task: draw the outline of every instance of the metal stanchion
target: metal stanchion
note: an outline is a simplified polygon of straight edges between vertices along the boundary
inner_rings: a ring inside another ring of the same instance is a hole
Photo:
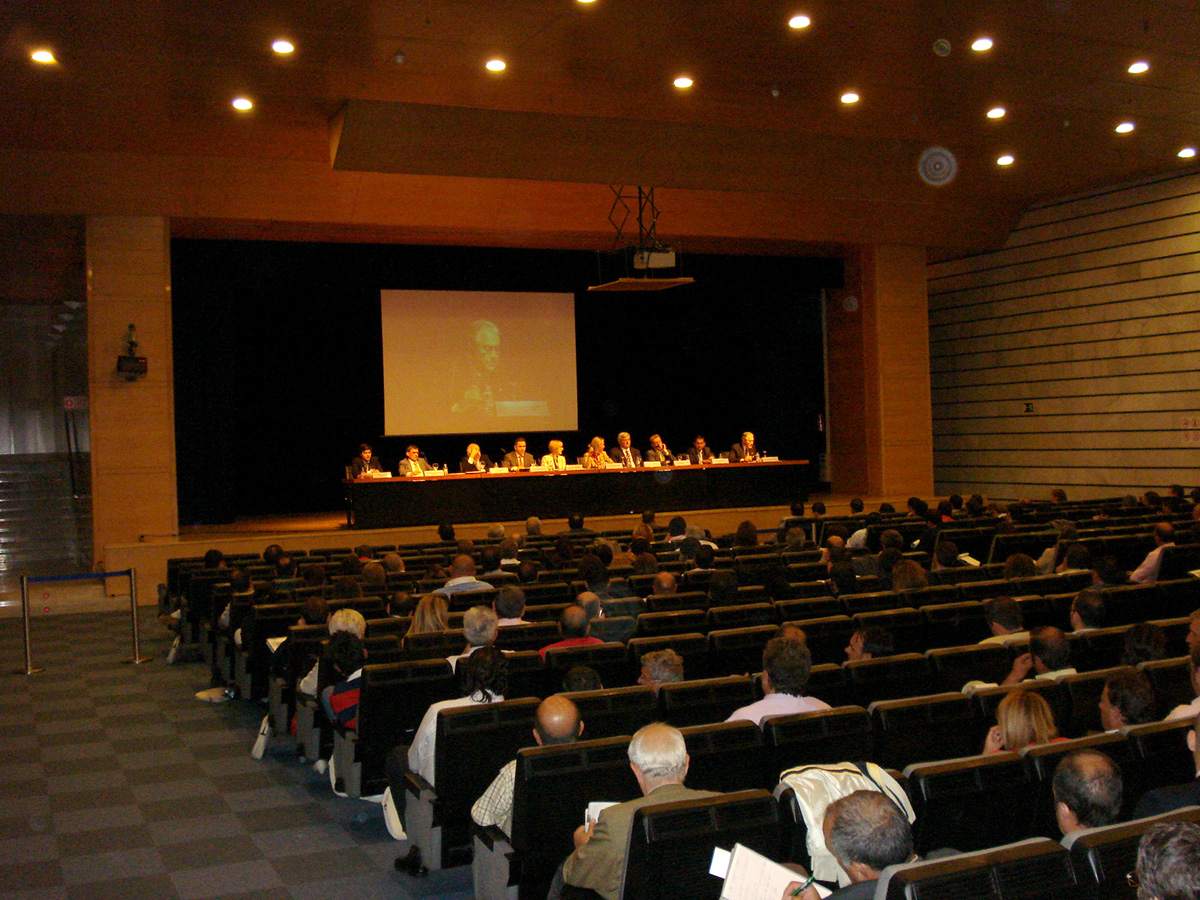
[[[153,657],[140,655],[140,629],[138,615],[136,581],[136,572],[131,567],[128,571],[130,591],[133,645],[133,656],[122,661],[136,665],[150,661]]]
[[[28,577],[23,575],[20,579],[22,603],[22,612],[25,664],[24,668],[18,668],[12,671],[16,674],[32,675],[42,671],[42,668],[33,668],[32,661],[30,626],[30,614],[28,590]]]

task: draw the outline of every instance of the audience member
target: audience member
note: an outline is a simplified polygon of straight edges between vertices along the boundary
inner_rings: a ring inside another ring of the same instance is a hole
[[[1154,527],[1155,548],[1149,552],[1143,561],[1129,576],[1130,581],[1136,583],[1153,583],[1157,581],[1163,553],[1166,548],[1175,546],[1174,528],[1170,522],[1162,522]]]
[[[439,589],[439,593],[450,595],[459,593],[493,589],[493,584],[475,578],[476,568],[474,560],[469,554],[461,553],[453,559],[451,564],[450,577],[443,587]]]
[[[578,604],[572,604],[565,608],[560,618],[559,627],[563,639],[543,647],[539,652],[544,659],[548,650],[564,647],[586,646],[603,642],[589,635],[590,623],[586,610]]]
[[[485,647],[491,646],[495,641],[498,628],[498,615],[491,607],[476,606],[467,610],[463,619],[463,629],[467,644],[462,654],[446,658],[456,672],[460,661],[472,655]]]
[[[896,591],[924,588],[928,586],[928,578],[923,568],[911,560],[903,559],[893,565],[891,573],[892,589]]]
[[[1124,644],[1121,665],[1134,667],[1144,662],[1156,661],[1166,659],[1166,633],[1160,626],[1147,622],[1134,625],[1125,632]]]
[[[1121,809],[1123,784],[1120,770],[1108,756],[1099,751],[1086,749],[1070,752],[1058,763],[1053,776],[1052,785],[1056,816],[1060,830],[1064,836],[1085,828],[1094,828],[1112,824],[1116,821]]]
[[[572,743],[580,738],[584,728],[578,709],[572,701],[560,695],[552,695],[541,702],[537,710],[533,737],[537,746],[559,745]],[[505,764],[489,786],[472,807],[471,816],[475,823],[482,827],[498,826],[507,836],[511,837],[513,802],[516,772],[516,759]]]
[[[830,708],[827,704],[816,698],[804,695],[811,668],[811,656],[807,647],[795,641],[773,637],[767,644],[763,653],[762,689],[765,695],[763,699],[735,711],[726,721],[752,721],[760,725],[764,718],[802,712],[812,712]]]
[[[1006,695],[997,706],[997,724],[990,729],[985,739],[983,754],[992,754],[1005,751],[1017,752],[1028,746],[1047,743],[1058,739],[1057,731],[1049,704],[1041,695],[1033,691],[1018,689]]]
[[[1105,731],[1114,731],[1129,726],[1148,723],[1153,720],[1156,707],[1154,691],[1146,676],[1135,670],[1118,671],[1107,679],[1099,701],[1099,709],[1102,726]]]
[[[1190,632],[1189,637],[1189,659],[1188,668],[1191,686],[1193,691],[1197,696],[1190,702],[1176,706],[1166,717],[1164,721],[1171,721],[1185,718],[1190,719],[1200,715],[1200,640],[1192,640]],[[1200,609],[1192,614],[1191,625],[1193,634],[1200,630]]]
[[[1012,580],[1016,578],[1031,577],[1037,575],[1036,566],[1033,559],[1024,553],[1013,553],[1006,559],[1002,574],[1003,580]]]
[[[519,587],[515,585],[504,585],[498,590],[493,606],[498,619],[497,623],[498,627],[504,627],[527,624],[523,617],[526,606],[526,599],[525,592]]]
[[[448,626],[448,606],[447,599],[442,593],[430,593],[425,595],[418,601],[409,630],[407,634],[418,634],[445,631]]]
[[[1104,596],[1097,589],[1089,588],[1079,592],[1073,599],[1069,616],[1072,629],[1075,633],[1082,633],[1104,627],[1106,616]]]
[[[670,572],[659,572],[654,576],[652,588],[653,595],[658,596],[670,595],[676,593],[677,589],[677,583],[674,575]]]
[[[626,860],[634,813],[643,806],[715,796],[712,792],[692,790],[684,787],[689,761],[683,736],[676,728],[662,723],[653,723],[638,730],[631,741],[628,752],[632,770],[643,796],[611,807],[601,812],[598,819],[578,828],[574,835],[575,850],[564,863],[562,879],[567,885],[595,890],[605,900],[620,900]],[[550,891],[556,895],[556,884]]]
[[[602,679],[596,670],[588,666],[578,665],[570,668],[562,677],[562,689],[564,693],[572,693],[603,690]]]
[[[1200,896],[1200,826],[1192,822],[1171,822],[1155,824],[1142,836],[1139,845],[1135,874],[1138,900],[1197,900]]]
[[[886,657],[894,654],[894,638],[885,628],[875,626],[859,629],[852,633],[845,651],[848,661],[854,661]]]
[[[674,650],[664,649],[647,653],[641,656],[641,670],[637,683],[646,686],[652,686],[656,694],[663,683],[676,683],[684,681],[684,661]]]
[[[359,611],[349,608],[344,608],[335,612],[329,617],[327,625],[328,631],[331,636],[338,633],[347,632],[354,634],[360,641],[365,638],[366,630],[366,620]],[[316,697],[318,693],[319,664],[312,666],[311,671],[297,684],[297,690],[305,695]]]
[[[330,686],[323,690],[321,700],[329,721],[339,727],[354,731],[357,727],[357,713],[359,702],[362,669],[366,656],[362,639],[351,631],[341,631],[331,635],[323,655],[329,671]]]
[[[1076,674],[1076,670],[1070,666],[1070,649],[1066,636],[1058,627],[1046,626],[1031,631],[1030,636],[1029,652],[1021,655],[1013,663],[1010,673],[1002,683],[1008,685],[1019,683],[1032,671],[1036,679],[1053,680],[1062,675]]]
[[[986,602],[985,607],[986,620],[992,635],[979,642],[983,644],[1022,642],[1029,640],[1029,632],[1024,630],[1022,613],[1020,605],[1012,597],[1000,596]]]

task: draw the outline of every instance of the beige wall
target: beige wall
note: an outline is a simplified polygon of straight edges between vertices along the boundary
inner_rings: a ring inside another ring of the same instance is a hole
[[[105,570],[108,546],[177,535],[169,247],[169,221],[160,217],[94,217],[87,219],[86,240],[88,302],[88,369],[92,444],[93,530],[97,569]],[[116,373],[116,357],[124,353],[127,326],[135,324],[140,355],[148,357],[150,374],[131,383]]]

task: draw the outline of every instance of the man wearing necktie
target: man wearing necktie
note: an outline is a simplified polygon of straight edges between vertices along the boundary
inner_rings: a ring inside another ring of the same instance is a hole
[[[503,462],[504,466],[510,469],[528,469],[534,464],[535,460],[533,456],[527,452],[527,443],[524,437],[518,437],[514,442],[513,451],[505,455]]]
[[[432,468],[425,458],[420,456],[419,448],[415,445],[409,445],[406,449],[406,457],[403,463],[402,470],[405,475],[421,475]]]
[[[642,463],[642,458],[639,450],[631,447],[631,435],[627,432],[621,432],[618,437],[619,454],[617,458],[621,465],[626,468],[634,468],[641,467]]]

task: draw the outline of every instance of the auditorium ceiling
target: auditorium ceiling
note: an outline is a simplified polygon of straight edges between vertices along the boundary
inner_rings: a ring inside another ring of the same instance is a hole
[[[1178,152],[1200,144],[1200,12],[1194,0],[599,0],[263,0],[259,2],[10,0],[0,7],[5,89],[0,94],[0,212],[11,214],[164,214],[178,235],[339,240],[399,240],[527,246],[603,247],[612,240],[610,184],[654,186],[658,195],[660,232],[695,250],[835,252],[849,243],[923,243],[936,258],[996,246],[1030,203],[1150,174],[1169,173],[1195,164]],[[52,51],[55,63],[34,64],[31,51]],[[280,37],[295,45],[288,55],[271,50]],[[810,17],[807,28],[789,27],[797,13]],[[246,113],[231,107],[238,96],[254,104]],[[507,65],[500,73],[484,67],[497,58]],[[984,36],[991,49],[971,49]]]

